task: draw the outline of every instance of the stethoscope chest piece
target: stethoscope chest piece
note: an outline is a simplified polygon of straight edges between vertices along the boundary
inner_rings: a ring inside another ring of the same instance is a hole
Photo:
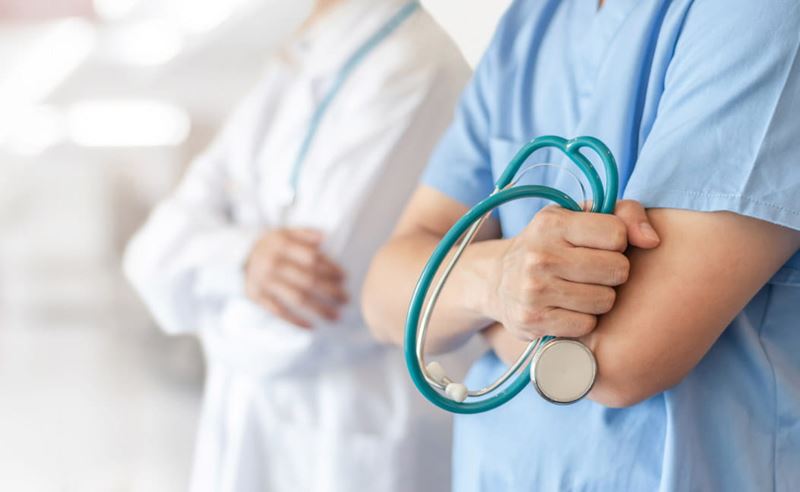
[[[568,404],[576,402],[588,394],[594,384],[597,368],[595,357],[589,348],[577,340],[560,338],[555,338],[546,342],[536,351],[532,361],[530,373],[531,381],[542,397],[553,403],[560,404]]]

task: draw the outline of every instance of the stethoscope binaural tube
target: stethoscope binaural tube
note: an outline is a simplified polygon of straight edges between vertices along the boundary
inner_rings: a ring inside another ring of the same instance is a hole
[[[435,249],[422,272],[412,297],[407,317],[404,348],[407,367],[418,390],[431,402],[447,411],[467,414],[488,411],[505,403],[522,391],[529,382],[533,383],[539,393],[549,401],[561,404],[574,402],[586,395],[592,387],[596,373],[596,363],[590,350],[577,340],[544,337],[531,341],[517,360],[497,381],[479,390],[469,390],[463,384],[451,381],[438,363],[425,364],[424,350],[427,329],[434,306],[449,274],[483,222],[494,209],[505,203],[524,198],[542,198],[574,211],[582,211],[581,206],[568,195],[551,187],[536,185],[514,186],[514,179],[529,156],[541,148],[552,147],[559,149],[574,163],[586,178],[592,191],[592,212],[613,213],[618,191],[618,178],[616,162],[610,150],[599,140],[593,137],[580,137],[570,140],[555,136],[543,136],[533,140],[520,149],[496,183],[494,192],[471,209],[452,226]],[[606,178],[605,188],[592,163],[579,151],[583,148],[590,148],[599,156],[604,166]],[[436,276],[451,250],[462,237],[464,238],[437,281]],[[465,398],[477,398],[477,401],[464,402]]]

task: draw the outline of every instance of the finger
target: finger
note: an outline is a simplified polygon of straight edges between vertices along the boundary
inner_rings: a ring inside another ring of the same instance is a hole
[[[562,234],[564,239],[573,246],[623,252],[627,247],[627,230],[622,220],[614,215],[608,214],[577,212],[563,210],[565,215],[562,224]]]
[[[334,280],[341,281],[346,277],[346,274],[342,267],[340,266],[333,260],[323,253],[319,253],[316,259],[316,263],[313,265],[315,273],[322,277],[326,277]]]
[[[281,252],[282,257],[298,266],[315,272],[322,276],[330,278],[343,278],[344,274],[343,270],[337,265],[323,254],[316,246],[312,246],[306,243],[298,242],[291,242]]]
[[[324,239],[322,232],[316,229],[308,228],[292,228],[286,230],[287,235],[292,239],[296,241],[305,243],[311,246],[318,246]]]
[[[324,299],[333,304],[344,304],[349,300],[341,279],[335,279],[317,276],[313,271],[292,263],[286,263],[277,276],[297,289],[302,290],[312,291]]]
[[[268,294],[262,294],[255,299],[260,305],[276,316],[294,325],[304,329],[310,329],[312,326],[310,322],[296,315],[278,301]]]
[[[313,246],[302,242],[292,241],[281,251],[282,257],[302,268],[309,270],[322,277],[333,279],[344,279],[344,271],[335,263],[320,251],[317,246]]]
[[[325,319],[331,321],[338,319],[338,308],[334,307],[315,297],[312,291],[299,289],[286,283],[278,282],[273,282],[268,287],[270,293],[289,309],[293,311],[304,310],[308,310]]]
[[[336,280],[321,278],[315,283],[314,292],[319,296],[331,303],[337,305],[345,304],[349,302],[349,296],[341,280]]]
[[[566,281],[588,284],[594,284],[606,286],[616,286],[621,285],[627,281],[630,273],[630,260],[620,252],[578,247],[570,249],[564,253],[563,260],[553,270],[553,274]]]
[[[536,329],[549,335],[560,337],[571,337],[571,338],[583,336],[593,331],[597,324],[597,320],[596,316],[589,314],[577,312],[561,308],[553,308],[546,313],[541,324]]]
[[[571,282],[560,280],[555,280],[553,287],[554,293],[552,303],[553,306],[575,312],[596,315],[604,314],[608,312],[613,308],[616,298],[616,291],[611,287]]]
[[[660,239],[657,233],[650,223],[645,209],[639,202],[632,200],[622,200],[617,203],[614,214],[621,219],[626,227],[628,240],[631,245],[645,249],[650,249],[655,247],[660,243]]]

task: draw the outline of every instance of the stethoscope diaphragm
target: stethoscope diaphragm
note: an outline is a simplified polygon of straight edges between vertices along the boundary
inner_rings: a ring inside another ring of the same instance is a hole
[[[541,396],[552,403],[561,404],[568,404],[576,402],[586,396],[592,388],[596,377],[597,367],[595,357],[589,348],[579,341],[571,339],[555,338],[546,342],[536,351],[532,360],[530,374],[531,382]]]

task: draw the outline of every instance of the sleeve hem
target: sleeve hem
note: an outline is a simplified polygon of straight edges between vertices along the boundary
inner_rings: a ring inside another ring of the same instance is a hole
[[[420,183],[434,189],[467,207],[473,207],[490,193],[478,197],[469,186],[465,186],[456,179],[446,182],[442,180],[424,175]]]
[[[800,230],[800,210],[793,209],[747,195],[730,193],[710,193],[691,190],[669,190],[658,188],[640,188],[626,190],[623,198],[636,200],[640,202],[647,208],[673,208],[700,211],[728,211],[769,222],[796,230]]]
[[[245,229],[237,229],[230,231],[227,250],[219,260],[198,270],[194,292],[201,297],[237,296],[244,294],[244,266],[253,247],[259,236],[259,232]]]

